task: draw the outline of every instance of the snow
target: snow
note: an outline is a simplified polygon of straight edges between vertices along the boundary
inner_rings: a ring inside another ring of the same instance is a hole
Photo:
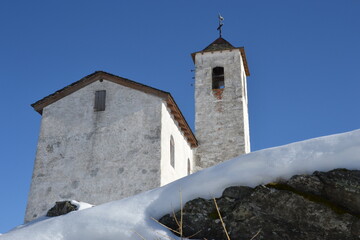
[[[75,200],[71,200],[71,204],[75,205],[76,207],[77,205],[77,211],[83,210],[89,208],[93,207],[95,206],[88,203],[83,202],[79,202]]]
[[[259,151],[244,155],[207,169],[201,171],[159,188],[125,199],[111,202],[94,207],[81,203],[83,210],[52,218],[45,218],[20,226],[9,232],[0,236],[0,240],[21,240],[25,239],[48,240],[58,240],[62,239],[71,240],[85,239],[92,240],[124,240],[145,239],[149,240],[158,239],[169,239],[168,236],[177,239],[173,234],[150,218],[158,218],[180,208],[181,198],[183,203],[197,197],[210,198],[220,196],[224,188],[235,185],[246,185],[251,187],[273,181],[280,178],[286,179],[296,174],[311,173],[316,170],[325,171],[337,168],[360,169],[360,129],[351,132],[313,139],[283,146]]]

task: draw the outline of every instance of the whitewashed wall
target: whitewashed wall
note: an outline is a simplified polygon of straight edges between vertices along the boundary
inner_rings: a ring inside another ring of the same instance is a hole
[[[98,204],[130,196],[143,191],[151,189],[160,185],[160,167],[159,159],[164,157],[160,149],[162,130],[160,120],[162,116],[162,100],[154,96],[104,80],[103,82],[97,81],[59,100],[43,109],[42,119],[31,188],[29,195],[25,221],[29,221],[42,215],[57,201],[65,199],[74,199],[94,204]],[[106,110],[102,112],[94,112],[94,98],[96,90],[106,90]],[[183,170],[174,176],[185,176]],[[182,162],[176,164],[183,169]],[[178,138],[177,132],[174,137]]]
[[[243,68],[241,72],[242,78],[241,78],[243,89],[243,99],[242,103],[244,120],[244,140],[245,144],[244,149],[245,153],[249,153],[251,151],[250,136],[249,118],[248,109],[248,104],[247,85],[247,81],[246,74],[244,69]],[[241,64],[243,64],[242,59],[241,60]]]
[[[182,177],[187,176],[188,160],[189,159],[191,165],[190,168],[193,169],[192,162],[193,164],[193,151],[188,143],[174,120],[165,104],[163,102],[161,113],[162,124],[161,133],[161,185],[164,185]],[[172,167],[170,163],[170,137],[173,136],[175,144],[175,167]]]

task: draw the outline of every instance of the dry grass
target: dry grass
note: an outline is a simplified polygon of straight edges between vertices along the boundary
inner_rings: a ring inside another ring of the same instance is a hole
[[[161,223],[156,219],[155,218],[151,218],[151,219],[167,229],[176,234],[179,235],[181,240],[185,239],[191,238],[197,235],[200,231],[190,236],[184,237],[183,234],[183,215],[182,198],[182,194],[180,190],[180,220],[178,220],[176,216],[175,211],[173,211],[173,217],[178,227],[178,230],[173,229]],[[232,240],[231,239],[227,230],[218,206],[217,202],[215,198],[213,198],[214,203],[220,220],[224,231],[228,240]],[[161,234],[157,232],[157,234],[161,235],[161,237],[164,237],[171,240],[177,240],[173,238],[162,234]],[[254,240],[259,234],[262,230],[260,228],[259,231],[249,240]],[[142,240],[146,240],[143,236],[136,232],[135,232]],[[207,240],[205,237],[203,240]]]

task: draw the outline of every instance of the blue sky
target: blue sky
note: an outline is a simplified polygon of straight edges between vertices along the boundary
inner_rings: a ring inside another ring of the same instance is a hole
[[[360,128],[360,59],[360,0],[315,0],[287,1],[283,0],[229,1],[198,0],[194,1],[155,1],[137,0],[129,1],[109,0],[45,1],[5,0],[0,2],[0,71],[2,112],[0,120],[1,131],[0,140],[1,155],[0,160],[0,233],[22,223],[29,189],[41,117],[31,108],[30,104],[97,70],[102,70],[171,92],[192,128],[194,119],[193,85],[193,65],[190,54],[203,49],[219,36],[216,30],[218,11],[224,16],[223,37],[235,46],[244,46],[246,53],[251,75],[248,79],[248,90],[251,140],[252,150],[258,150],[315,137],[348,131]]]

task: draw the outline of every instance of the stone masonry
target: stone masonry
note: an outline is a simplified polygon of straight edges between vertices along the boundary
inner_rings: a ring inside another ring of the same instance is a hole
[[[42,99],[34,106],[42,115],[41,125],[33,174],[25,218],[25,223],[45,214],[57,201],[72,199],[90,203],[96,205],[124,198],[155,188],[184,176],[188,175],[188,163],[192,161],[192,148],[179,127],[177,122],[170,112],[177,109],[167,107],[171,98],[170,94],[103,72],[95,73],[45,98],[49,102],[52,96],[56,97],[60,94],[65,94],[61,98],[42,108],[36,108],[42,103]],[[100,90],[106,91],[105,110],[101,111],[94,111],[95,93]],[[169,141],[171,135],[175,141],[175,163],[173,168],[170,164]],[[95,80],[84,86],[80,86],[70,94],[63,93],[79,85],[86,83],[91,78]]]
[[[195,161],[198,169],[209,167],[221,162],[249,152],[250,152],[247,93],[246,88],[246,72],[241,50],[233,47],[223,39],[218,39],[203,51],[193,54],[195,61],[195,125],[196,135],[199,145],[196,151]],[[224,88],[220,89],[212,89],[212,70],[216,67],[224,67]],[[221,44],[216,44],[215,49],[213,46],[216,42]],[[220,48],[225,45],[226,49]]]

